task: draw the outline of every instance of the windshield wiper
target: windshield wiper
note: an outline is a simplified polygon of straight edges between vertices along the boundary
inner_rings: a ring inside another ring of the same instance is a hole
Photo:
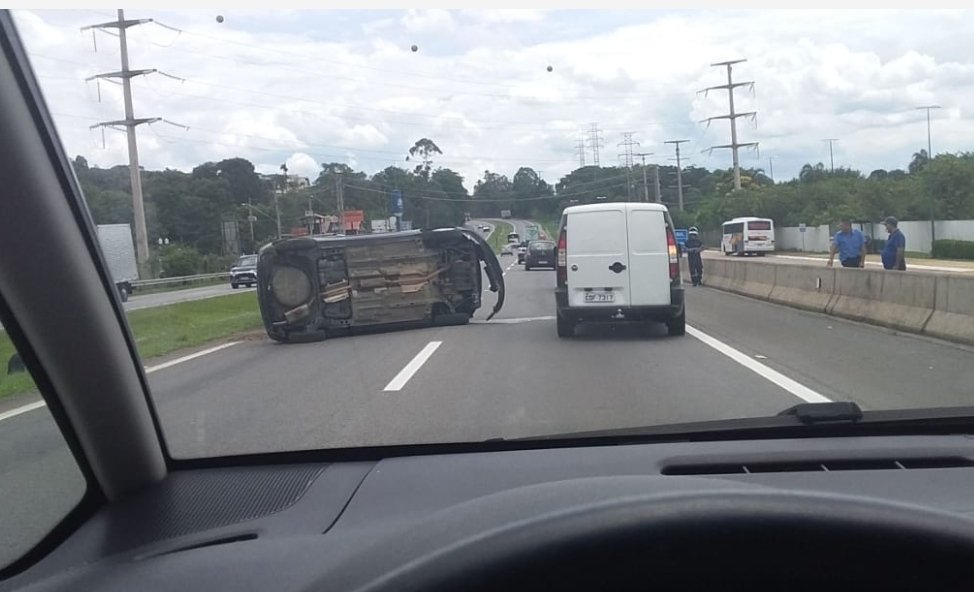
[[[863,412],[856,402],[840,402],[805,403],[793,406],[778,413],[778,416],[795,416],[804,424],[810,424],[830,422],[857,422],[863,419]]]
[[[790,407],[773,416],[729,419],[561,433],[513,439],[492,439],[491,441],[541,442],[546,441],[574,441],[585,445],[612,444],[646,441],[671,441],[829,436],[934,433],[939,434],[974,433],[974,407],[907,409],[864,411],[854,402],[828,402],[824,403],[804,403]]]

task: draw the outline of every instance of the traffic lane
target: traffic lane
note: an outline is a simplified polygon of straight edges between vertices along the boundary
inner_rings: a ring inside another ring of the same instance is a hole
[[[803,401],[690,336],[668,337],[664,324],[624,325],[581,324],[574,339],[559,339],[556,334],[551,276],[515,268],[508,275],[512,300],[520,303],[496,320],[457,331],[455,340],[449,338],[414,379],[401,392],[368,402],[366,411],[345,432],[360,439],[345,439],[342,444],[352,446],[378,441],[393,443],[476,441],[499,437],[516,438],[559,433],[743,417],[771,415]]]
[[[703,286],[686,289],[688,323],[753,356],[767,356],[760,361],[835,400],[852,400],[869,409],[885,409],[974,405],[974,349],[968,347],[829,316],[757,300]]]
[[[123,305],[126,311],[138,310],[183,302],[198,300],[227,295],[233,293],[243,292],[256,290],[256,288],[242,288],[234,289],[228,284],[218,285],[142,295],[133,295]]]
[[[336,435],[345,429],[346,418],[358,416],[371,400],[380,397],[385,387],[427,343],[443,339],[445,328],[421,328],[341,336],[314,343],[279,344],[262,336],[215,353],[149,375],[150,389],[171,454],[177,458],[184,458],[330,447]]]

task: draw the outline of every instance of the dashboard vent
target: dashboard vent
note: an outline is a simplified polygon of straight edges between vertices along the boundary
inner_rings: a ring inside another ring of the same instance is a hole
[[[668,466],[662,470],[662,475],[718,475],[772,473],[850,471],[873,470],[901,470],[970,467],[974,465],[974,461],[963,457],[935,457],[930,458],[896,459],[845,459],[818,461],[787,461],[740,463],[685,464]]]

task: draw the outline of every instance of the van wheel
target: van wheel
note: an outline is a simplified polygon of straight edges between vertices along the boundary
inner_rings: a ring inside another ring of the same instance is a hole
[[[669,336],[683,336],[686,332],[686,314],[684,309],[679,316],[666,322]]]
[[[574,336],[575,326],[575,322],[569,319],[565,319],[560,315],[556,317],[557,333],[560,338],[569,338]]]

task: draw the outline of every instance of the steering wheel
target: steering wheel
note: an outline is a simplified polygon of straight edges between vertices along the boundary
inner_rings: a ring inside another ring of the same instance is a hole
[[[677,494],[630,496],[562,508],[536,517],[522,517],[497,524],[460,539],[425,538],[414,529],[415,541],[401,540],[396,544],[412,547],[392,568],[356,589],[372,592],[509,590],[513,591],[616,590],[832,590],[849,588],[895,590],[974,590],[974,520],[910,505],[835,494],[794,493],[768,489]],[[469,521],[490,523],[489,496],[463,510]]]

